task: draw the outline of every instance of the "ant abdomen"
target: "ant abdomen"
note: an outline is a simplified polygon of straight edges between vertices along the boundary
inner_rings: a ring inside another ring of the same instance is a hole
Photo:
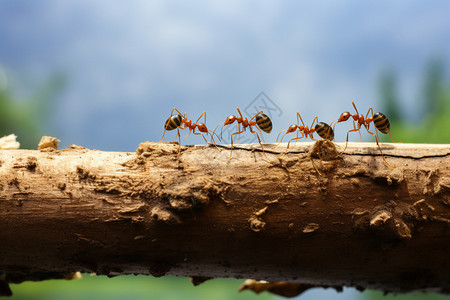
[[[179,114],[171,116],[167,119],[164,125],[164,128],[169,131],[173,130],[177,128],[182,125],[182,123],[183,117]]]
[[[263,131],[267,133],[270,133],[272,129],[272,123],[269,117],[265,114],[261,113],[261,114],[256,116],[256,122],[259,128]]]
[[[315,130],[318,135],[322,138],[326,140],[330,140],[330,141],[334,139],[334,132],[332,128],[326,123],[322,122],[318,122],[315,127]]]
[[[385,134],[389,134],[390,132],[390,123],[387,117],[383,114],[379,112],[373,115],[373,121],[376,128],[381,132]]]

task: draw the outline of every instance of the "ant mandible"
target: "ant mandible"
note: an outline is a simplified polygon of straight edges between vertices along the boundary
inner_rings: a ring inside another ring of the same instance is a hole
[[[219,123],[213,132],[214,134],[219,125],[223,124],[221,131],[221,139],[222,135],[223,127],[231,124],[237,121],[238,125],[238,131],[231,134],[231,140],[230,157],[228,161],[230,161],[232,156],[233,142],[233,135],[238,135],[239,137],[238,144],[240,139],[240,134],[246,131],[247,126],[251,133],[255,133],[258,139],[260,145],[263,152],[266,157],[266,159],[270,161],[267,156],[262,145],[261,140],[259,136],[257,131],[253,130],[253,126],[260,131],[262,138],[262,131],[267,132],[265,133],[270,133],[272,129],[272,123],[269,117],[264,114],[262,110],[257,113],[249,120],[243,117],[241,112],[239,108],[237,108],[238,114],[239,112],[239,117],[232,115],[228,116],[225,122]],[[241,128],[241,123],[242,125],[242,131]]]
[[[381,148],[379,144],[379,138],[378,134],[377,129],[383,133],[389,135],[391,141],[395,143],[390,133],[390,123],[388,119],[385,115],[380,112],[373,114],[373,109],[371,106],[368,110],[366,116],[360,115],[353,101],[352,100],[352,104],[356,112],[354,115],[349,112],[345,112],[341,114],[336,123],[347,121],[352,116],[353,120],[354,129],[349,130],[347,133],[346,144],[344,150],[340,155],[342,155],[347,148],[348,140],[349,133],[358,131],[361,139],[361,134],[360,130],[363,125],[367,132],[375,137],[378,148],[385,163],[391,168],[395,168],[395,166],[390,165],[386,160],[382,152]],[[373,122],[375,127],[375,133],[370,131],[370,123]],[[358,126],[355,126],[355,122],[357,122]],[[371,116],[372,117],[368,117],[370,112]]]
[[[214,140],[213,133],[207,129],[206,122],[206,112],[203,112],[197,120],[196,122],[192,122],[192,120],[187,120],[187,114],[185,111],[184,117],[178,109],[173,108],[169,117],[166,121],[164,125],[164,132],[162,137],[158,143],[161,142],[164,137],[166,131],[169,131],[177,129],[177,134],[174,140],[178,137],[179,144],[181,144],[180,138],[180,134],[179,129],[183,130],[189,128],[189,134],[184,138],[187,138],[191,133],[191,132],[195,135],[201,135],[207,144],[211,144],[208,142],[203,134],[204,133],[210,134],[212,143],[216,145]],[[204,118],[204,123],[198,123],[203,116]],[[173,115],[173,114],[175,110],[179,114]],[[195,132],[196,127],[201,132]]]
[[[322,122],[318,122],[318,117],[316,116],[313,121],[310,127],[306,126],[305,125],[298,111],[297,113],[297,124],[290,125],[288,129],[280,132],[277,137],[276,141],[277,141],[281,133],[285,132],[280,141],[277,145],[272,148],[276,148],[282,141],[285,135],[293,132],[297,131],[297,136],[289,140],[287,145],[287,149],[288,149],[291,141],[301,139],[309,136],[312,140],[319,141],[312,136],[315,131],[322,139],[326,140],[330,140],[330,141],[334,139],[334,132],[332,128],[326,123]],[[298,135],[299,131],[302,135],[300,138]],[[316,122],[318,123],[313,127]],[[301,121],[302,125],[299,125]]]

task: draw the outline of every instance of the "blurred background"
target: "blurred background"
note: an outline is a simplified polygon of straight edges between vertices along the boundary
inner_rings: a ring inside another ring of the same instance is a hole
[[[360,113],[365,114],[370,107],[387,115],[390,121],[394,140],[399,142],[450,143],[450,83],[448,71],[450,60],[450,2],[446,1],[296,1],[171,1],[93,1],[81,0],[53,1],[2,0],[0,4],[0,136],[15,133],[23,148],[35,149],[42,134],[59,137],[61,148],[74,144],[93,149],[116,151],[135,151],[139,143],[145,141],[159,141],[163,132],[163,125],[174,107],[195,121],[203,111],[207,111],[207,124],[210,130],[231,114],[237,114],[236,106],[249,118],[261,108],[271,117],[274,125],[273,134],[264,136],[267,142],[275,141],[276,134],[296,121],[297,110],[308,126],[316,115],[320,121],[331,123],[344,111],[354,112],[350,101],[355,102]],[[249,292],[236,293],[240,280],[213,280],[194,288],[186,278],[121,277],[111,279],[86,275],[79,281],[50,281],[42,283],[26,283],[12,286],[15,299],[105,298],[110,299],[198,299],[205,298],[226,299],[257,298]],[[314,289],[305,293],[300,299],[376,299],[382,297],[381,293],[369,291],[362,293],[350,288],[339,294],[331,290]],[[346,131],[353,127],[350,122],[336,126],[336,141],[345,141]],[[416,299],[449,299],[435,294],[415,294]],[[205,143],[201,137],[190,135],[182,144]],[[253,142],[255,138],[247,133],[240,142]],[[169,142],[175,138],[175,133],[168,131],[164,139]],[[278,299],[265,293],[257,299]],[[374,141],[369,134],[363,132],[363,140]],[[360,135],[354,134],[349,140],[358,141]],[[395,299],[412,299],[410,295]]]

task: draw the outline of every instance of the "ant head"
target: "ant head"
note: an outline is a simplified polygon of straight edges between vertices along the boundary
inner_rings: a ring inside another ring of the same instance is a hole
[[[229,115],[224,123],[224,126],[227,125],[231,124],[236,120],[236,116],[232,115],[230,115],[230,117]]]
[[[201,123],[200,122],[197,126],[200,132],[208,132],[208,130],[205,124]]]
[[[346,121],[352,116],[350,112],[346,112],[342,113],[337,122],[339,123],[340,122]]]
[[[299,126],[298,126],[295,124],[292,125],[288,128],[287,133],[291,133],[296,131]]]

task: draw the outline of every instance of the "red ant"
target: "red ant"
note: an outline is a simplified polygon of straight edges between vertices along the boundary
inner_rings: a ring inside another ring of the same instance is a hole
[[[362,115],[360,115],[353,101],[352,100],[352,104],[356,112],[354,115],[349,112],[342,113],[336,123],[347,121],[351,116],[353,120],[354,129],[347,131],[346,145],[344,149],[340,155],[342,155],[347,148],[349,132],[353,132],[358,131],[361,139],[361,134],[360,130],[363,125],[367,132],[375,137],[378,148],[385,163],[391,168],[395,168],[395,166],[390,165],[386,160],[382,152],[381,148],[379,144],[379,139],[377,129],[385,134],[389,134],[391,141],[395,143],[390,133],[390,124],[388,118],[383,114],[379,112],[375,114],[373,113],[373,109],[374,108],[370,107],[365,117]],[[371,122],[374,122],[375,130],[375,134],[369,130]],[[370,112],[372,117],[368,117]],[[355,122],[357,122],[357,126],[356,127]]]
[[[185,138],[189,136],[191,132],[196,135],[201,135],[204,139],[206,143],[211,144],[206,139],[203,134],[204,133],[210,134],[212,143],[215,145],[215,142],[213,136],[214,132],[212,133],[208,130],[206,124],[205,126],[206,120],[206,112],[203,112],[197,120],[196,122],[191,122],[193,121],[187,119],[187,114],[185,111],[184,118],[180,111],[175,108],[173,108],[169,118],[166,121],[164,125],[164,132],[162,137],[159,142],[161,142],[165,134],[166,130],[169,131],[177,129],[177,135],[175,141],[178,136],[178,143],[181,144],[180,138],[180,134],[179,129],[185,130],[183,129],[189,128],[189,134]],[[204,123],[198,123],[202,116],[204,117]],[[172,115],[175,110],[179,114]],[[201,132],[195,132],[196,127]],[[184,127],[180,126],[184,125]]]
[[[229,125],[237,121],[238,125],[238,131],[231,134],[231,148],[229,161],[231,160],[233,145],[233,135],[238,135],[239,137],[238,144],[240,140],[240,134],[246,131],[247,126],[251,133],[255,133],[257,137],[262,150],[267,159],[270,161],[267,156],[261,143],[261,140],[259,136],[257,131],[253,130],[253,125],[260,133],[262,138],[262,131],[267,132],[265,133],[270,133],[272,129],[272,123],[269,117],[262,112],[264,111],[260,111],[256,114],[249,120],[243,117],[241,112],[239,108],[236,108],[239,114],[239,118],[234,115],[228,116],[224,122],[218,124],[213,132],[214,134],[219,125],[223,124],[221,131],[221,139],[222,137],[222,131],[224,126]],[[241,123],[242,125],[242,131],[241,128]]]
[[[313,121],[310,127],[306,126],[303,121],[298,111],[297,114],[297,124],[292,125],[286,130],[281,131],[278,135],[276,140],[277,142],[281,133],[285,131],[284,135],[281,138],[280,142],[275,146],[273,148],[277,147],[282,141],[285,135],[297,131],[297,136],[289,140],[287,146],[285,155],[287,153],[290,143],[293,140],[297,141],[298,140],[309,136],[313,140],[317,142],[321,142],[324,140],[328,141],[332,141],[334,138],[334,132],[330,125],[326,123],[322,122],[318,122],[318,117],[316,116]],[[317,150],[318,156],[323,167],[324,166],[320,155],[321,148],[320,143]],[[315,131],[323,140],[319,140],[312,136]],[[315,165],[311,157],[311,159],[314,167],[320,176],[322,174]],[[301,137],[298,136],[299,132],[301,133]],[[301,121],[302,125],[298,125]],[[314,126],[315,122],[317,124]]]
[[[318,122],[318,117],[316,116],[313,121],[310,127],[306,126],[305,125],[299,113],[297,111],[297,124],[292,125],[286,130],[281,131],[278,135],[276,140],[277,142],[280,134],[285,131],[285,133],[282,137],[280,141],[274,148],[278,146],[282,141],[285,135],[293,132],[297,131],[297,136],[289,140],[287,146],[287,150],[289,147],[289,145],[292,140],[296,141],[304,137],[310,137],[312,140],[319,141],[312,136],[315,131],[321,138],[326,140],[330,140],[330,141],[334,139],[334,132],[332,128],[326,123],[322,122]],[[302,135],[300,138],[298,135],[299,131]],[[299,120],[303,124],[299,126]],[[316,122],[318,123],[313,127]]]

